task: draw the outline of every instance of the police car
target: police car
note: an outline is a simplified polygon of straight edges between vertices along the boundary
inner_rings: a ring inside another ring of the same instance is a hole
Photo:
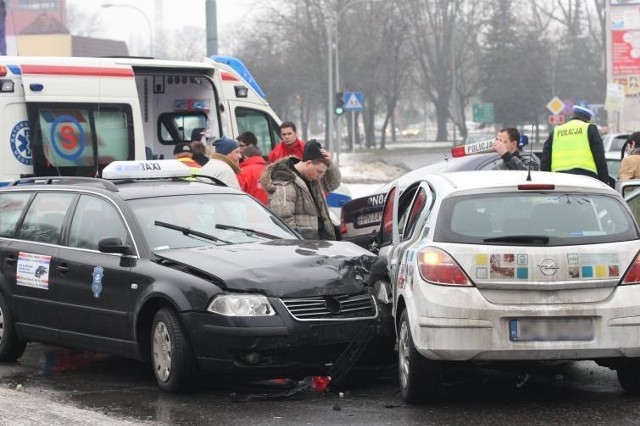
[[[139,162],[113,162],[103,170],[103,178],[58,177],[22,179],[0,190],[0,361],[14,361],[22,355],[27,342],[34,341],[151,361],[160,389],[175,392],[187,389],[198,372],[228,372],[245,378],[290,377],[327,373],[336,359],[349,355],[350,344],[378,324],[380,314],[367,278],[375,256],[351,243],[304,240],[253,198],[239,191],[215,184],[203,177],[192,178],[189,168],[175,160]]]
[[[580,360],[589,359],[616,370],[621,385],[627,392],[640,393],[640,232],[629,208],[619,193],[595,179],[567,174],[519,171],[475,171],[427,174],[415,177],[401,193],[398,183],[387,194],[378,238],[379,254],[388,260],[398,343],[399,374],[402,397],[409,402],[436,397],[448,372],[466,362],[484,363],[506,361]]]
[[[373,194],[368,196],[353,199],[344,203],[341,212],[341,236],[342,240],[350,241],[363,247],[367,248],[371,245],[372,236],[376,233],[379,226],[387,191],[398,181],[401,190],[417,176],[422,176],[426,173],[500,169],[504,163],[497,153],[483,153],[468,155],[464,154],[464,149],[473,150],[477,144],[456,147],[452,149],[452,158],[447,158],[443,160],[409,172],[391,183],[384,185]],[[530,152],[524,152],[520,154],[539,164],[538,156]],[[480,142],[490,147],[493,140]]]

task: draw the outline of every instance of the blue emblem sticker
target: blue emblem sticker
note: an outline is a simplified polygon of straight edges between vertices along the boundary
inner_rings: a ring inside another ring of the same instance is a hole
[[[93,279],[91,289],[94,295],[97,299],[101,293],[103,288],[102,286],[102,282],[104,270],[101,266],[95,266],[92,273]]]
[[[10,135],[10,142],[11,150],[15,158],[21,163],[25,165],[32,165],[32,155],[30,139],[30,130],[28,125],[28,121],[25,120],[17,123],[13,128]]]

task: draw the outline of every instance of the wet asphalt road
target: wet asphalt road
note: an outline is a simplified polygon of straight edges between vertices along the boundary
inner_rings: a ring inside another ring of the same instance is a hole
[[[330,390],[321,394],[303,393],[287,399],[249,402],[233,402],[230,396],[234,391],[238,396],[282,390],[272,386],[240,385],[230,380],[223,382],[215,377],[195,383],[192,393],[184,395],[169,395],[158,390],[149,365],[129,360],[86,352],[72,351],[39,344],[30,344],[22,358],[15,364],[0,364],[0,388],[5,392],[19,393],[14,388],[21,384],[23,395],[39,398],[28,410],[36,416],[30,421],[24,418],[24,412],[5,407],[0,408],[1,424],[39,424],[47,418],[48,402],[84,409],[81,415],[72,416],[64,425],[104,423],[100,420],[89,421],[86,412],[107,415],[110,421],[129,423],[197,425],[206,424],[224,425],[239,424],[264,425],[284,424],[343,425],[376,425],[380,424],[461,425],[551,424],[610,425],[640,424],[640,396],[626,395],[619,386],[614,372],[591,362],[576,362],[544,367],[530,366],[528,380],[523,381],[525,368],[495,370],[476,367],[459,371],[449,377],[440,400],[427,404],[413,406],[404,404],[399,397],[395,371],[391,369],[374,377],[352,381],[343,390],[344,398],[340,399],[337,391]],[[0,401],[6,400],[0,392]]]

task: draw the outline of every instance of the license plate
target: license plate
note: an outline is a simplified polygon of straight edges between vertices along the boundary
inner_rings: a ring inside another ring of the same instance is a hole
[[[382,216],[382,212],[375,212],[373,213],[369,213],[358,216],[355,218],[356,226],[361,227],[359,226],[364,226],[372,224],[376,224],[380,222]]]
[[[537,318],[527,318],[523,319],[512,319],[509,324],[510,338],[511,341],[588,341],[594,339],[594,323],[592,318],[549,318],[545,319]]]

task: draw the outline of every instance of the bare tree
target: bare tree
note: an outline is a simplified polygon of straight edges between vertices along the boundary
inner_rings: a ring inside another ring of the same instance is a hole
[[[95,37],[97,32],[99,34],[104,26],[102,20],[99,14],[95,13],[87,12],[82,11],[73,4],[67,4],[66,11],[66,24],[67,28],[72,35],[87,37]]]

